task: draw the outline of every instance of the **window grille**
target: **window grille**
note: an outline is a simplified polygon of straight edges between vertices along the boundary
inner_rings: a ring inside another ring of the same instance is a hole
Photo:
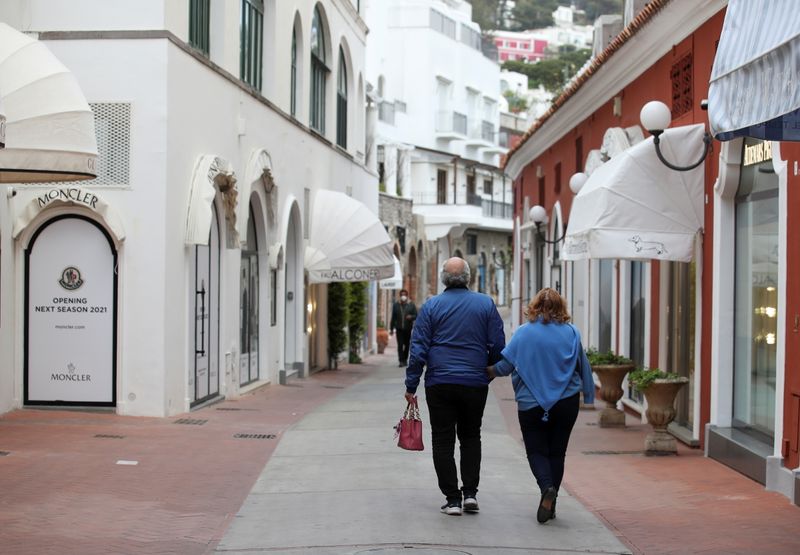
[[[189,33],[189,44],[196,49],[207,55],[209,54],[209,38],[210,16],[210,0],[190,0]]]
[[[693,82],[692,84],[693,60],[692,53],[689,53],[673,65],[670,73],[672,86],[672,118],[674,119],[691,111],[693,98],[692,95]]]
[[[96,139],[98,149],[97,178],[84,182],[88,186],[130,186],[130,141],[131,107],[130,103],[89,103],[94,115]]]
[[[262,84],[263,44],[263,0],[242,0],[241,6],[240,45],[240,79],[260,91]]]

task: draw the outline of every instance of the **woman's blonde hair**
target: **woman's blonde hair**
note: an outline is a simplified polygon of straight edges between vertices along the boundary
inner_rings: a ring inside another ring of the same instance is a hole
[[[527,308],[527,319],[532,322],[540,318],[545,324],[554,321],[560,323],[565,323],[570,320],[570,316],[568,312],[565,299],[555,290],[551,288],[542,288],[530,302]]]

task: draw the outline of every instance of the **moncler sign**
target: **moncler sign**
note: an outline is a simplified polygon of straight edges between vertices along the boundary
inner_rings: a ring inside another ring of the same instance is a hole
[[[73,202],[79,204],[83,204],[92,209],[96,209],[98,197],[91,192],[77,187],[71,187],[69,188],[56,188],[48,190],[43,194],[38,196],[38,204],[39,208],[44,208],[52,202],[58,200],[64,202]]]

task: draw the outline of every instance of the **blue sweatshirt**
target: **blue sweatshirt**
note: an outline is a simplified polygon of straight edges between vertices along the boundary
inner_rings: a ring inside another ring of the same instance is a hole
[[[503,352],[503,360],[494,366],[497,376],[511,375],[519,410],[529,410],[540,405],[546,412],[559,400],[583,391],[585,402],[590,403],[594,402],[594,384],[591,367],[582,347],[579,330],[573,324],[552,322],[548,324],[539,320],[520,326]]]
[[[484,368],[500,360],[505,343],[503,323],[492,299],[486,295],[474,292],[462,287],[450,287],[441,294],[431,298],[423,304],[416,319],[411,338],[409,362],[406,373],[405,387],[409,393],[415,394],[424,368],[426,386],[448,383],[479,387],[488,385],[489,381]]]

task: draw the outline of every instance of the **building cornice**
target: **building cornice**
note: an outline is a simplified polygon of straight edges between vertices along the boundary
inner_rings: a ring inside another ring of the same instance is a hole
[[[655,0],[598,56],[593,64],[554,102],[552,107],[531,127],[520,144],[508,154],[504,166],[506,173],[514,179],[518,178],[525,166],[535,159],[589,116],[614,97],[622,89],[634,81],[679,43],[727,5],[727,0]],[[646,26],[646,32],[640,32]]]

